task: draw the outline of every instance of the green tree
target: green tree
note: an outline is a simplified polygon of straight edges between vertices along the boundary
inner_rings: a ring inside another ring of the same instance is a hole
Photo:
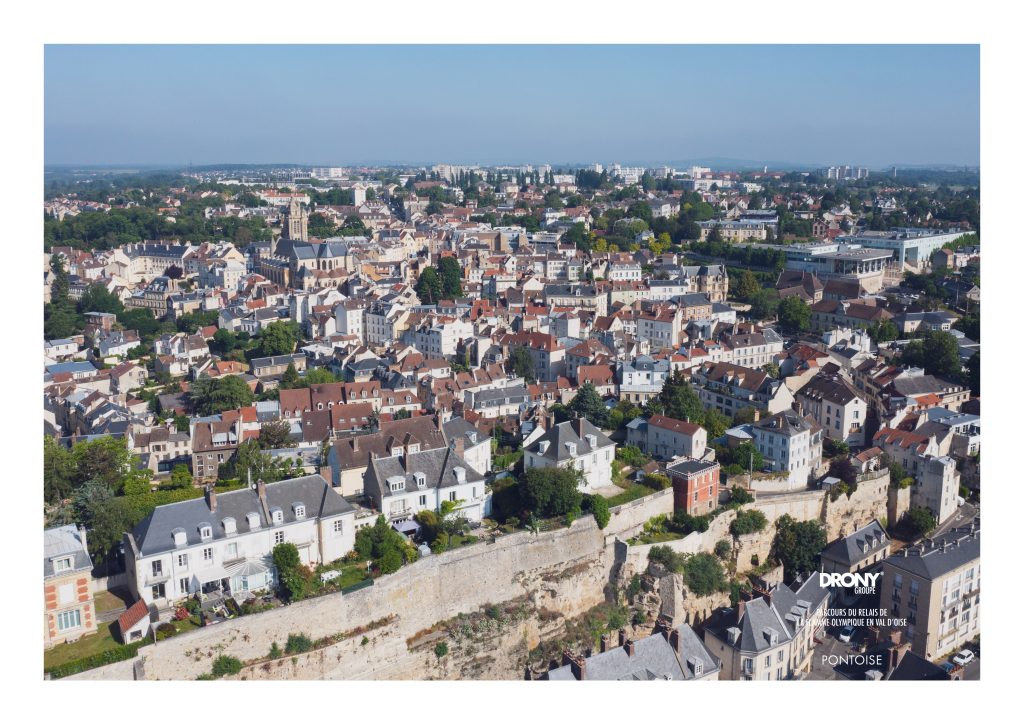
[[[922,367],[926,373],[954,380],[960,380],[962,376],[962,368],[957,341],[953,335],[939,330],[932,330],[927,333],[923,340],[914,340],[905,347],[901,355],[901,361],[908,366]]]
[[[439,263],[438,270],[441,283],[441,299],[456,299],[462,297],[463,294],[461,285],[462,275],[462,268],[456,258],[450,256],[446,256],[441,259]]]
[[[605,529],[610,519],[610,513],[608,501],[603,496],[597,495],[591,496],[590,502],[595,521],[600,529]]]
[[[417,296],[423,304],[435,304],[442,298],[443,290],[441,280],[436,270],[432,267],[427,267],[421,272],[414,288]]]
[[[599,427],[607,427],[608,421],[608,411],[601,397],[592,383],[587,382],[579,388],[577,393],[568,405],[568,409],[579,416],[588,420],[593,424]]]
[[[531,384],[536,381],[536,373],[533,358],[527,349],[521,346],[515,346],[510,350],[509,359],[509,363],[512,374],[516,376],[521,377]]]
[[[176,489],[184,489],[192,487],[193,483],[193,478],[187,466],[183,464],[177,464],[172,470],[170,478],[170,487]]]
[[[526,469],[520,479],[520,496],[524,508],[543,517],[550,517],[564,515],[579,509],[583,500],[579,489],[584,482],[583,472],[574,467],[555,468],[532,468]]]
[[[175,429],[179,432],[190,432],[190,418],[182,414],[177,414],[174,418]]]
[[[915,506],[911,508],[907,516],[907,527],[909,531],[915,538],[921,536],[925,535],[935,528],[936,524],[935,518],[927,508]]]
[[[260,356],[269,356],[284,355],[293,353],[297,343],[301,337],[301,330],[296,322],[286,321],[270,323],[261,333],[260,346]]]
[[[683,564],[683,578],[688,588],[696,595],[703,596],[719,591],[727,590],[727,582],[725,573],[719,560],[713,555],[706,553],[697,553],[687,557]]]
[[[817,569],[818,556],[827,544],[826,533],[820,522],[816,520],[798,522],[788,515],[784,515],[776,521],[776,533],[773,543],[772,554],[784,567],[786,579],[791,581],[802,573],[808,573]]]
[[[115,556],[124,532],[131,529],[136,521],[131,520],[126,513],[126,509],[119,505],[110,488],[102,480],[94,479],[87,482],[76,489],[72,498],[72,508],[76,522],[84,526],[89,531],[88,540],[89,551],[96,565],[104,563]]]
[[[776,316],[779,305],[779,299],[777,291],[773,289],[763,289],[753,294],[747,301],[751,304],[750,316],[754,319],[759,320],[773,319]]]
[[[748,301],[756,294],[761,291],[761,286],[752,272],[745,269],[741,274],[736,284],[734,291],[736,298],[744,301]]]
[[[193,410],[200,415],[211,415],[220,413],[226,410],[236,409],[251,405],[254,399],[252,391],[242,378],[234,375],[216,378],[211,378],[204,375],[194,382],[188,393],[189,400]]]
[[[725,414],[714,408],[709,408],[704,411],[699,423],[707,430],[708,436],[712,439],[722,436],[730,426],[730,420]]]
[[[886,319],[872,323],[868,328],[867,332],[872,341],[878,344],[892,341],[899,338],[899,330],[892,320]]]
[[[680,370],[676,370],[665,382],[658,398],[663,407],[665,416],[680,420],[689,420],[696,423],[702,421],[704,416],[704,408],[695,392]]]
[[[967,373],[967,380],[972,393],[976,396],[980,396],[980,382],[981,372],[980,349],[968,360],[966,365]]]
[[[302,565],[297,548],[294,543],[278,543],[273,549],[272,556],[277,573],[278,583],[287,601],[297,601],[305,597],[309,579],[308,570]]]
[[[767,520],[765,516],[761,511],[752,508],[737,510],[735,519],[730,524],[729,530],[732,535],[737,536],[758,532],[764,529],[767,524]]]
[[[99,312],[115,314],[122,312],[124,308],[118,297],[108,291],[103,284],[96,283],[91,285],[86,289],[78,303],[77,308],[80,315],[89,312]]]
[[[261,427],[258,441],[262,449],[276,449],[288,447],[292,446],[291,431],[291,425],[286,421],[281,421],[265,422]]]
[[[811,314],[809,306],[796,296],[788,296],[779,303],[778,310],[779,324],[783,331],[790,333],[804,332],[810,328],[810,318]]]

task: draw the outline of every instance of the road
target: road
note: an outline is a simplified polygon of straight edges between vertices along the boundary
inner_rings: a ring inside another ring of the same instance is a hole
[[[936,538],[942,535],[954,527],[968,525],[976,517],[980,516],[980,504],[964,503],[950,519],[946,521],[932,532],[928,537]]]

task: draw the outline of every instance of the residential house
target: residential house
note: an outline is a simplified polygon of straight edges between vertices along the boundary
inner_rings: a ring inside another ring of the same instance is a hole
[[[681,456],[689,458],[702,459],[707,449],[707,431],[700,425],[660,415],[653,415],[649,418],[637,417],[626,426],[627,444],[638,447],[653,458],[668,460]]]
[[[86,530],[73,525],[44,529],[44,647],[49,648],[61,643],[74,641],[97,630],[97,620],[93,598],[92,563],[88,550]]]
[[[587,419],[579,418],[554,425],[525,446],[524,469],[574,466],[585,474],[580,490],[589,493],[596,489],[612,485],[611,463],[615,453],[615,443]]]
[[[716,508],[719,500],[720,484],[720,466],[717,462],[687,458],[683,458],[670,463],[666,468],[666,472],[672,483],[675,511],[683,510],[692,515],[705,515]]]

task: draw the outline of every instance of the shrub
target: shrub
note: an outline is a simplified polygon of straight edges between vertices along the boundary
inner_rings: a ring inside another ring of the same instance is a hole
[[[170,623],[165,622],[159,624],[156,629],[156,640],[159,641],[169,638],[177,633],[176,627]]]
[[[397,548],[393,547],[386,550],[380,559],[379,566],[382,573],[387,574],[393,573],[400,569],[403,563],[403,558],[401,553]]]
[[[369,641],[368,637],[364,635],[361,640],[360,645],[363,646],[368,645]]]
[[[610,512],[608,502],[603,496],[597,495],[591,497],[591,504],[595,520],[599,528],[603,530],[607,526],[610,519]]]
[[[608,629],[613,631],[615,630],[622,629],[627,624],[627,618],[625,610],[621,608],[617,608],[609,615],[608,622]]]
[[[179,621],[188,619],[190,615],[189,609],[184,606],[180,606],[175,611],[174,618]]]
[[[446,642],[440,642],[435,646],[434,650],[435,656],[439,659],[448,654],[449,650]]]
[[[748,510],[740,510],[730,525],[730,533],[735,536],[743,535],[758,532],[764,529],[767,523],[767,519],[761,511],[753,509]]]
[[[637,595],[641,592],[642,586],[640,578],[638,574],[634,574],[631,579],[629,585],[627,586],[626,593],[627,598],[631,603]]]
[[[643,485],[654,490],[663,490],[667,488],[671,485],[671,481],[667,476],[656,473],[645,475],[642,481],[641,481]]]
[[[673,517],[673,522],[684,534],[688,534],[692,532],[704,532],[708,530],[711,520],[710,516],[693,516],[684,511],[677,511]]]
[[[227,675],[231,675],[238,674],[242,668],[242,663],[239,659],[229,656],[223,655],[215,659],[212,666],[212,675],[215,679]]]
[[[730,542],[726,539],[721,539],[715,544],[714,552],[719,558],[726,559],[730,554],[732,548]]]
[[[488,618],[492,619],[496,619],[500,618],[501,610],[499,606],[492,604],[485,607],[485,614]]]
[[[274,641],[270,647],[269,656],[272,659],[276,659],[280,658],[282,654],[281,650],[276,641]]]
[[[285,650],[286,654],[296,654],[310,651],[313,647],[313,643],[309,637],[304,634],[290,634],[287,640]]]
[[[724,571],[718,559],[707,553],[699,553],[686,557],[683,563],[684,580],[688,588],[697,595],[707,595],[717,591],[727,590],[727,582]]]
[[[686,556],[677,553],[667,546],[654,546],[649,553],[649,561],[661,564],[671,571],[678,572],[682,566]]]
[[[754,496],[747,490],[738,486],[732,486],[731,491],[730,502],[733,502],[741,504],[746,504],[754,501]]]

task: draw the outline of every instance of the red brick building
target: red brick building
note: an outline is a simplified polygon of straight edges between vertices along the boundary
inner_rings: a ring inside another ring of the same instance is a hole
[[[93,600],[92,577],[92,563],[87,548],[85,532],[72,525],[68,525],[44,530],[44,645],[48,648],[64,642],[73,641],[96,631],[97,625]]]
[[[717,507],[719,498],[720,474],[720,465],[716,462],[709,462],[689,458],[685,458],[667,465],[667,472],[672,483],[674,494],[674,508],[677,512],[682,510],[692,515],[706,515]]]

